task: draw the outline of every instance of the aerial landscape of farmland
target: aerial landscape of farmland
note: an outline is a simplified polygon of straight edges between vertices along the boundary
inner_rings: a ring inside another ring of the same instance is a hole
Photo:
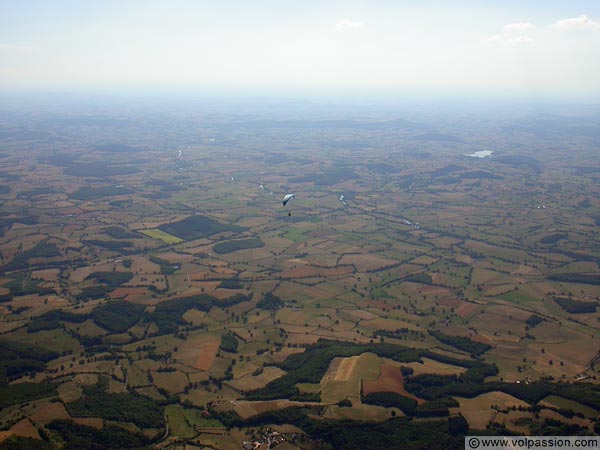
[[[518,121],[501,110],[484,120],[467,110],[461,120],[444,112],[381,116],[370,111],[343,113],[333,107],[315,119],[298,118],[286,105],[272,104],[277,114],[222,113],[216,118],[206,107],[181,115],[132,111],[127,115],[85,108],[60,114],[29,111],[3,114],[0,158],[2,186],[0,312],[1,379],[0,448],[37,443],[59,447],[77,436],[97,442],[120,435],[121,447],[200,448],[241,448],[244,442],[278,443],[283,448],[364,448],[366,422],[370,439],[423,439],[423,446],[436,440],[450,446],[470,430],[528,433],[595,433],[599,427],[600,391],[596,361],[600,346],[600,322],[596,311],[600,292],[600,213],[595,112],[572,119],[558,109],[542,120],[524,110]],[[296,194],[284,208],[281,200],[286,193]]]

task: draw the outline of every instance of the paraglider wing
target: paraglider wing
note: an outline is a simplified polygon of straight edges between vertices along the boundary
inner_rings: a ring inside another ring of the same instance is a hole
[[[286,194],[283,199],[283,201],[282,203],[284,207],[286,206],[290,199],[295,198],[295,194]]]

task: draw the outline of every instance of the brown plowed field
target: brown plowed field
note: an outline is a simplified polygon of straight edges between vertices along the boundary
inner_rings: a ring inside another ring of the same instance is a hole
[[[456,298],[452,298],[446,297],[438,300],[436,303],[440,305],[453,307],[458,305],[462,302],[458,299]]]
[[[73,418],[74,422],[80,425],[92,427],[98,429],[102,429],[104,420],[101,418]]]
[[[365,395],[376,392],[394,392],[403,396],[416,400],[420,404],[425,401],[407,392],[404,387],[404,379],[399,367],[393,365],[385,364],[381,366],[381,372],[377,380],[363,380],[363,391]]]
[[[206,344],[203,348],[202,351],[195,364],[194,367],[199,370],[208,371],[212,365],[219,347],[220,342],[217,341]]]
[[[27,417],[25,418],[15,424],[10,430],[0,432],[0,442],[5,440],[12,435],[32,438],[37,439],[41,439],[37,430]]]
[[[281,272],[280,276],[283,278],[298,278],[313,277],[320,273],[318,269],[314,267],[305,265],[298,267],[289,269]]]
[[[464,302],[456,309],[456,313],[462,318],[465,318],[469,316],[475,312],[480,305]]]
[[[63,403],[57,402],[52,402],[54,403],[49,403],[37,409],[30,417],[32,421],[39,425],[45,425],[54,420],[58,420],[62,419],[67,420],[71,417],[66,410]]]
[[[346,358],[342,359],[340,364],[332,381],[347,381],[349,378],[355,367],[359,357],[355,355],[355,357]]]
[[[109,296],[113,298],[125,297],[131,295],[139,295],[148,294],[148,289],[141,287],[119,287],[114,290]]]

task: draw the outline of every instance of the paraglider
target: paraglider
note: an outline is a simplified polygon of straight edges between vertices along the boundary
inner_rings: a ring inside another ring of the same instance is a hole
[[[286,194],[283,198],[283,199],[282,203],[284,207],[285,207],[290,200],[294,198],[295,198],[295,194]],[[291,212],[288,212],[288,216],[291,216]]]
[[[282,203],[284,207],[286,206],[289,201],[293,198],[295,198],[295,194],[286,194],[283,199]]]

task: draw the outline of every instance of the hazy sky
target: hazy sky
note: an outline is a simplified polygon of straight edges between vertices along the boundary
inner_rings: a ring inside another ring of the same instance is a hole
[[[279,92],[292,92],[454,93],[502,95],[544,95],[583,99],[600,99],[600,1],[505,0],[473,1],[310,1],[170,1],[0,0],[0,90],[22,87],[78,88],[144,86],[213,89],[243,89]]]

